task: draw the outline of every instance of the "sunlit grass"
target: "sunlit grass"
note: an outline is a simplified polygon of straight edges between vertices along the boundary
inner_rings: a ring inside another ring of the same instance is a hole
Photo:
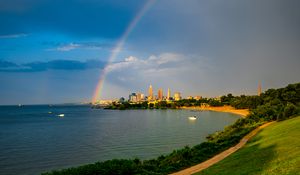
[[[213,175],[218,174],[225,175],[260,174],[292,174],[290,175],[300,174],[300,116],[298,117],[281,122],[275,123],[261,131],[261,132],[246,144],[245,147],[213,166],[203,171],[195,174],[200,175]]]

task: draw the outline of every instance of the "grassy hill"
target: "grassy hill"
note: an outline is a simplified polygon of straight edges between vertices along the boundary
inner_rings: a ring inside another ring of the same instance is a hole
[[[290,175],[300,174],[300,116],[284,121],[275,123],[266,128],[259,133],[245,145],[245,147],[241,149],[227,158],[218,163],[211,167],[203,171],[195,174],[198,175],[224,175],[261,174],[292,174]]]

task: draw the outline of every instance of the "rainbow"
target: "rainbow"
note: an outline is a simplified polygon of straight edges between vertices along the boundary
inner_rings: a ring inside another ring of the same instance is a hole
[[[118,55],[121,50],[122,50],[123,46],[129,35],[144,15],[150,8],[155,2],[157,0],[148,0],[142,8],[133,19],[129,24],[125,31],[117,43],[110,56],[108,59],[108,61],[104,68],[102,69],[99,80],[96,87],[95,91],[93,95],[92,102],[94,105],[96,102],[98,101],[96,100],[101,98],[101,93],[106,76],[108,72],[108,67],[115,59]]]

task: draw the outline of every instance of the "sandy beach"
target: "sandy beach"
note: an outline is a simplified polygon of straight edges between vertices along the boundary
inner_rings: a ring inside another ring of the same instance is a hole
[[[236,109],[230,106],[226,106],[214,107],[203,107],[198,106],[194,107],[182,107],[182,109],[195,110],[207,110],[221,112],[226,112],[241,115],[239,116],[245,117],[249,114],[249,110],[247,109]]]

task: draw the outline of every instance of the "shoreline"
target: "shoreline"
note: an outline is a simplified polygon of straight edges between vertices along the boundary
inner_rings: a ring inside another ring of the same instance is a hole
[[[224,112],[231,113],[239,115],[244,118],[250,113],[248,109],[235,109],[234,107],[230,106],[211,107],[204,107],[195,106],[191,107],[181,107],[181,109],[194,110],[207,111]]]

